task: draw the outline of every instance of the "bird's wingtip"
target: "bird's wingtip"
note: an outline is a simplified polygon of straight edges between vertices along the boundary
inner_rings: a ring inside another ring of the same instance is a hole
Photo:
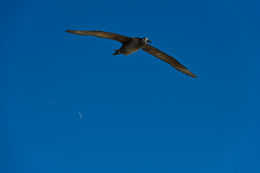
[[[83,35],[85,34],[81,31],[75,30],[67,30],[64,32],[67,32],[73,34]]]
[[[198,76],[197,76],[193,74],[191,75],[190,76],[194,78],[198,78]]]
[[[186,68],[184,69],[177,69],[179,70],[185,74],[189,76],[194,78],[198,78],[198,76],[197,76],[187,69]]]
[[[65,30],[65,32],[72,33],[72,30]]]

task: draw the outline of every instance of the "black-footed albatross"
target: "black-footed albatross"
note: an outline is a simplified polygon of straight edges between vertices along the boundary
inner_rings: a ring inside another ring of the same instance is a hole
[[[141,49],[162,60],[174,67],[176,69],[192,77],[197,77],[184,66],[174,58],[168,55],[154,47],[146,43],[151,43],[147,38],[129,37],[113,33],[101,31],[83,31],[71,30],[67,30],[65,31],[74,34],[83,35],[94,36],[118,41],[123,44],[122,46],[113,53],[113,55],[123,54],[125,55],[129,55]]]

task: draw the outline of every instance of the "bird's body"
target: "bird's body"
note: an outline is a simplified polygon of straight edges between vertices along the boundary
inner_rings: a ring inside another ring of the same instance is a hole
[[[147,39],[149,38],[145,38],[129,37],[113,33],[101,31],[83,31],[67,30],[66,32],[72,33],[73,34],[84,35],[100,37],[118,41],[122,43],[122,45],[119,50],[115,50],[115,52],[113,55],[123,54],[125,55],[129,55],[141,49],[162,60],[166,62],[172,66],[176,69],[192,77],[197,77],[184,66],[180,63],[174,58],[168,55],[156,48],[148,44],[148,43],[152,43]]]
[[[129,55],[141,49],[146,45],[147,41],[146,39],[138,38],[134,37],[136,38],[133,38],[125,43],[120,47],[120,49],[114,51],[116,52],[112,55],[115,55],[120,54]]]

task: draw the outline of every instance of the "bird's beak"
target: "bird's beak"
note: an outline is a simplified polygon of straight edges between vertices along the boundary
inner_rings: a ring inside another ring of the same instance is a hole
[[[149,40],[147,40],[148,43],[153,43]]]

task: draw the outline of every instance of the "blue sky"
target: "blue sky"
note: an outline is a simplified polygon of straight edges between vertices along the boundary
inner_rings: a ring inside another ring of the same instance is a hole
[[[120,1],[116,0],[108,1],[102,0],[98,1],[78,0],[70,1],[30,0],[18,1],[14,0],[1,3],[1,35],[0,76],[1,82],[0,89],[0,138],[0,169],[6,173],[55,173],[59,172],[68,173],[101,173],[105,172],[122,173],[144,172],[183,173],[260,173],[259,130],[259,86],[259,50],[260,46],[259,1],[212,0],[156,1]],[[113,50],[118,49],[120,44],[113,41],[99,38],[79,36],[65,33],[65,29],[90,30],[103,30],[129,36],[149,37],[154,46],[175,57],[195,74],[199,76],[198,80],[191,78],[177,71],[167,64],[142,51],[126,56],[112,56]]]

